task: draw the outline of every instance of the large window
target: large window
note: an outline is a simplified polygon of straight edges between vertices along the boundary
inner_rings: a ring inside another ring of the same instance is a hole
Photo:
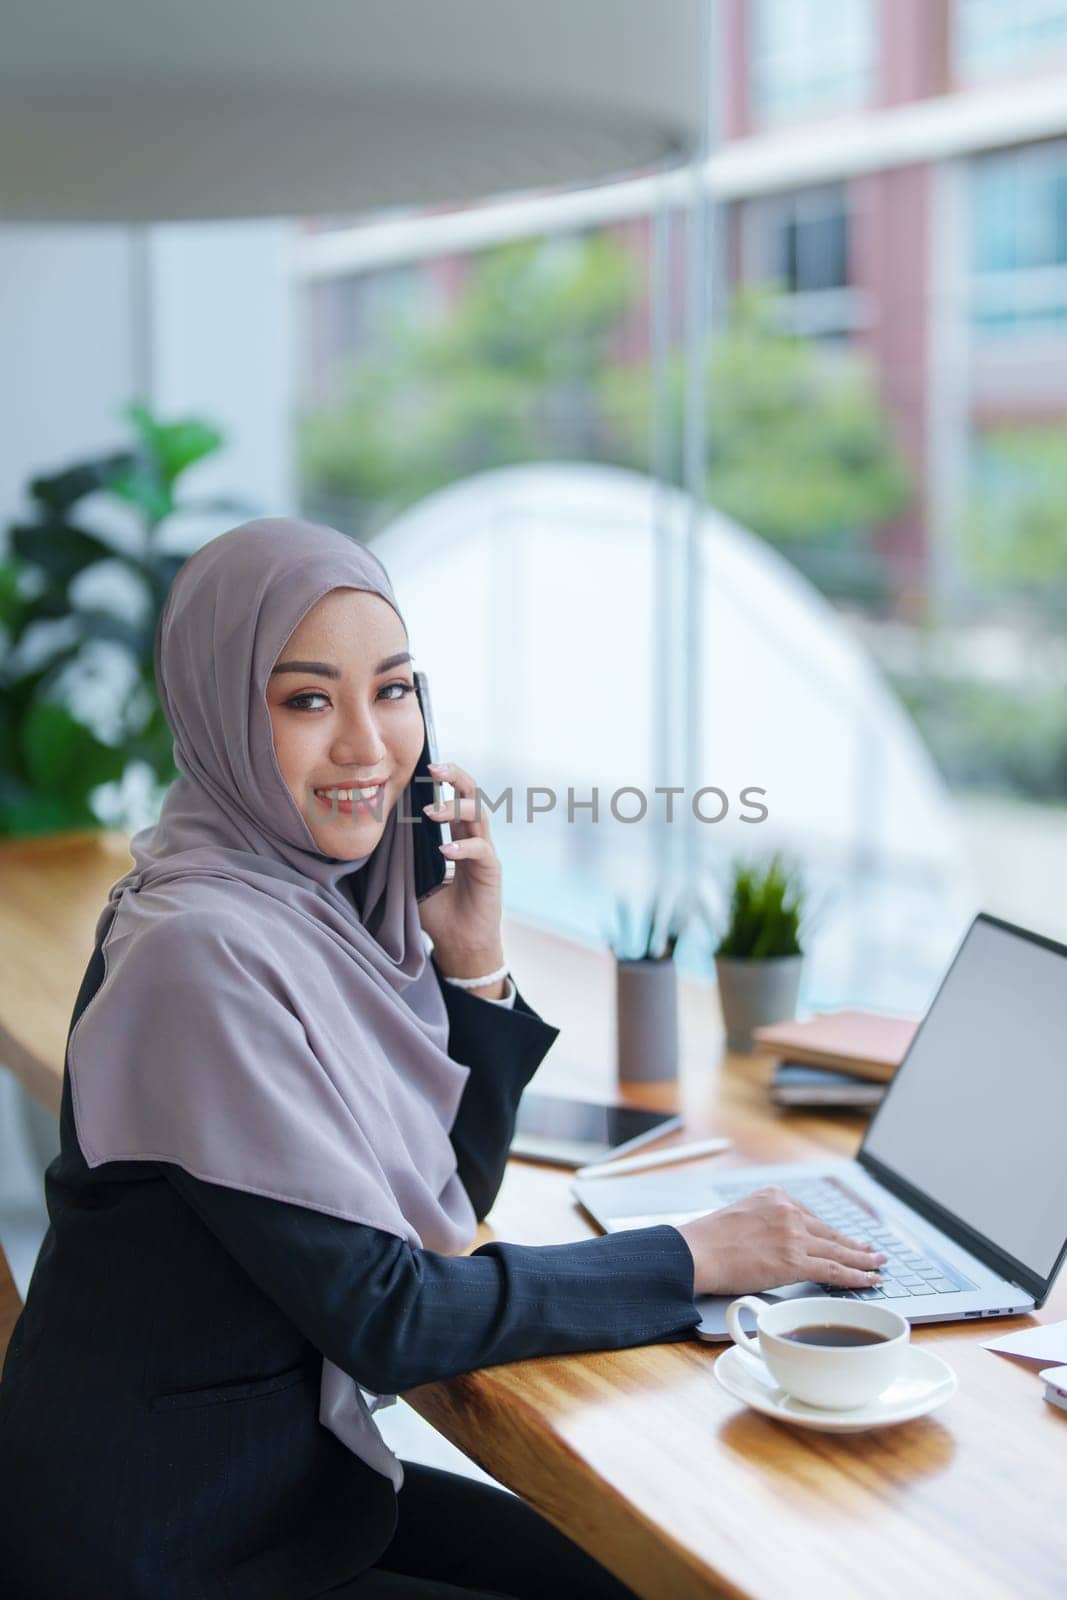
[[[743,277],[747,283],[772,283],[783,293],[782,318],[793,331],[816,337],[835,337],[852,331],[861,321],[861,300],[849,286],[849,222],[847,190],[845,184],[832,184],[778,195],[764,197],[746,202],[742,216]]]
[[[439,314],[444,298],[431,272],[418,265],[401,265],[385,271],[323,278],[310,284],[305,304],[304,383],[308,395],[319,400],[328,397],[341,364],[380,354],[408,331],[424,327]]]
[[[974,162],[972,189],[972,320],[981,333],[992,335],[1067,330],[1067,141],[1062,140],[989,155]]]
[[[747,267],[760,275],[776,281],[786,293],[794,294],[844,288],[848,283],[846,198],[843,184],[802,191],[750,203],[750,225],[746,241]]]
[[[825,0],[755,0],[751,8],[752,28],[750,46],[750,96],[753,118],[763,126],[815,117],[864,104],[872,98],[877,27],[875,0],[839,0],[829,8]]]
[[[663,784],[684,784],[685,777],[657,777],[659,724],[673,713],[656,650],[655,575],[664,528],[680,530],[690,514],[683,494],[596,464],[541,463],[472,477],[413,507],[374,543],[399,588],[413,648],[432,674],[437,721],[497,808],[491,820],[512,910],[532,922],[597,943],[620,894],[646,901],[664,871],[702,881],[713,903],[731,855],[779,848],[803,858],[815,898],[831,909],[805,972],[812,1006],[852,1003],[919,1011],[969,914],[971,889],[951,807],[909,725],[841,621],[758,538],[708,506],[701,515],[693,580],[701,645],[683,670],[696,674],[708,720],[700,755],[700,783],[722,787],[728,806],[708,792],[701,803],[708,824],[693,823],[692,797],[679,793],[668,827]],[[748,782],[766,789],[766,826],[746,823],[737,797]],[[677,958],[692,977],[708,974],[708,954],[695,928]],[[538,811],[531,817],[526,797],[536,789]]]
[[[1001,612],[1024,618],[1027,651],[1033,650],[1038,626],[1048,624],[1058,640],[1067,626],[1067,460],[1063,447],[1063,428],[1054,421],[1041,424],[989,427],[976,432],[971,442],[972,510],[964,531],[975,576],[987,585],[996,585]],[[1066,728],[1050,739],[1048,754],[1064,764]],[[1063,685],[1057,691],[1063,704]],[[1049,673],[1049,687],[1057,674]]]
[[[1047,54],[1067,53],[1067,0],[956,0],[954,53],[957,71],[962,77],[985,76],[1031,66]]]

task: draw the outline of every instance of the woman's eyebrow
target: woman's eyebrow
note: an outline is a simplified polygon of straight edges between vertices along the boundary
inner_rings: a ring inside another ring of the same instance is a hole
[[[330,678],[337,679],[342,676],[340,669],[328,663],[311,661],[293,660],[276,664],[272,669],[271,676],[281,673],[290,672],[309,673]],[[398,652],[381,660],[375,669],[377,674],[414,659],[409,652]]]

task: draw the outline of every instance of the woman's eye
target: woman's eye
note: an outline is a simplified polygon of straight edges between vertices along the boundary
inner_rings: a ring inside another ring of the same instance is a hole
[[[310,706],[306,702],[316,700],[328,701],[328,697],[322,691],[307,691],[288,700],[285,706],[303,712],[319,710],[318,706]],[[408,695],[415,692],[415,685],[403,682],[395,682],[384,686],[379,692],[379,698],[384,698],[390,701],[399,702]],[[392,690],[400,691],[394,694],[386,692]]]

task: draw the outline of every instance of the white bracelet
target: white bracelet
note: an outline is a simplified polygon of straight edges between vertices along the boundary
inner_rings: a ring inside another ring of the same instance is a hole
[[[472,989],[490,984],[506,977],[510,970],[508,965],[504,965],[494,972],[485,976],[467,979],[455,977],[446,977],[446,981],[463,989]]]

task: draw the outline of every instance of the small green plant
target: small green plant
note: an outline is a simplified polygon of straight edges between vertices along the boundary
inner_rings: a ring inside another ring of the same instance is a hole
[[[607,931],[608,942],[617,960],[650,960],[663,961],[673,959],[675,948],[689,918],[689,905],[661,889],[653,899],[651,906],[638,913],[624,897],[617,897],[614,924]]]
[[[777,853],[765,866],[736,860],[731,867],[730,896],[725,929],[718,941],[713,954],[730,959],[759,961],[802,954],[800,930],[805,908],[806,894],[796,874],[786,869]]]

